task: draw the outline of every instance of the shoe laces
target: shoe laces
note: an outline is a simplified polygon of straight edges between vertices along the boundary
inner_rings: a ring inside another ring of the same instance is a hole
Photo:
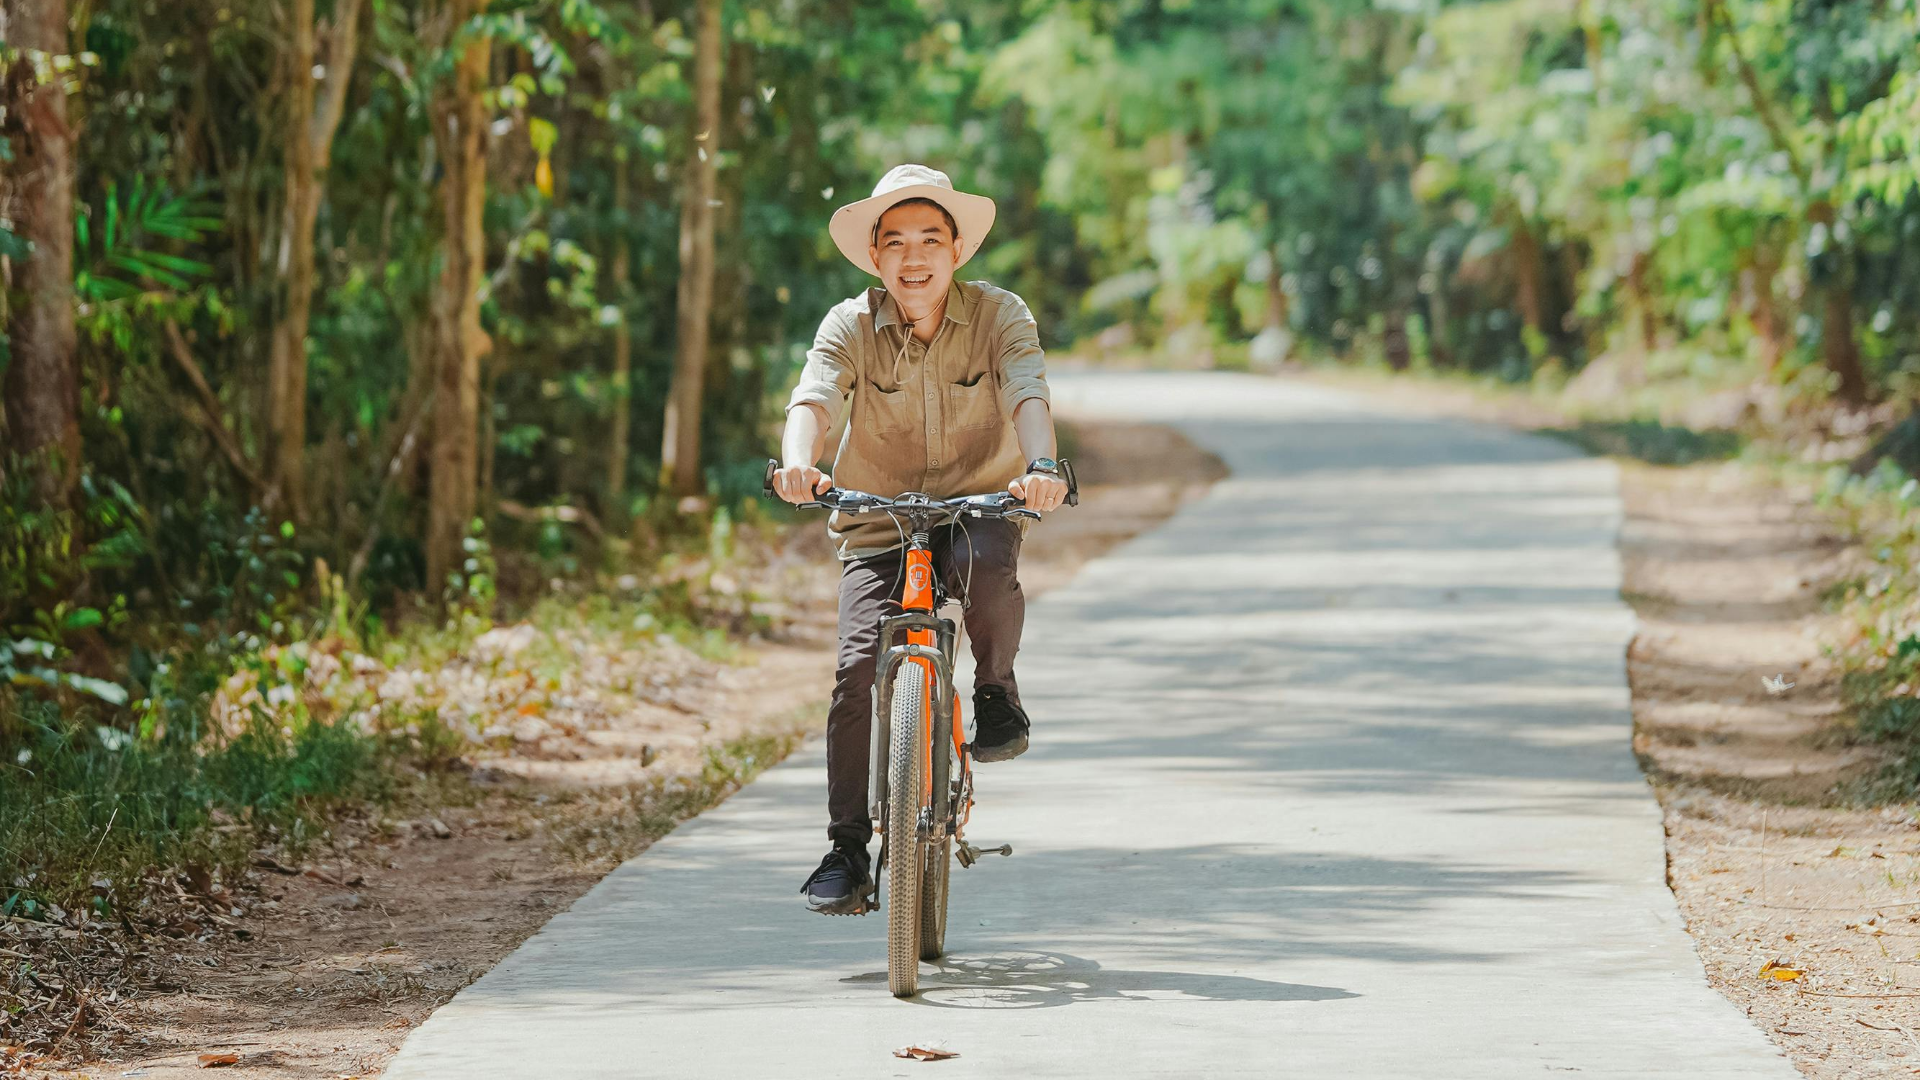
[[[976,724],[983,720],[990,720],[997,723],[1019,719],[1019,712],[1012,702],[1004,688],[993,686],[977,689],[975,696],[975,718]]]
[[[803,892],[834,870],[842,870],[857,882],[863,875],[858,857],[845,849],[836,846],[823,859],[819,867],[811,874],[802,888]]]

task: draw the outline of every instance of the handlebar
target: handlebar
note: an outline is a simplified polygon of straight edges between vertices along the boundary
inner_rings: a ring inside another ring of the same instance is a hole
[[[896,512],[948,517],[959,516],[1041,519],[1039,512],[1026,508],[1023,501],[1004,491],[942,499],[918,492],[906,492],[894,499],[856,490],[831,487],[826,492],[818,493],[814,500],[796,505],[796,509],[826,509],[855,514],[873,511],[892,513]],[[1066,505],[1078,504],[1077,480],[1070,461],[1061,459],[1062,474],[1069,486]],[[769,458],[763,478],[763,495],[774,497],[773,477],[779,466],[778,460]]]

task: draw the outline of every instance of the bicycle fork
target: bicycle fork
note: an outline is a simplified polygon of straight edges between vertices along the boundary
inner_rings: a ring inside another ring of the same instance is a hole
[[[958,746],[951,662],[957,636],[952,621],[935,618],[929,610],[910,610],[882,621],[873,696],[869,765],[869,796],[871,819],[882,823],[887,799],[886,764],[889,747],[892,696],[901,665],[911,662],[920,663],[931,672],[929,717],[932,729],[922,743],[923,808],[932,810],[927,819],[913,825],[926,829],[929,838],[947,830],[952,819],[950,799],[932,796],[950,790],[952,754],[931,752],[933,748],[950,739]],[[903,633],[909,640],[897,642]]]

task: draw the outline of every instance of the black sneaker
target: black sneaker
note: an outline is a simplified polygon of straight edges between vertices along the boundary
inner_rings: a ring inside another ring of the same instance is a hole
[[[802,887],[808,907],[813,911],[829,915],[861,915],[871,909],[870,899],[876,890],[870,871],[870,858],[864,847],[852,847],[836,844]]]
[[[976,688],[974,699],[976,731],[972,754],[975,761],[990,762],[1009,760],[1020,755],[1028,748],[1030,723],[1028,717],[1019,705],[1010,700],[1003,688],[992,686]]]

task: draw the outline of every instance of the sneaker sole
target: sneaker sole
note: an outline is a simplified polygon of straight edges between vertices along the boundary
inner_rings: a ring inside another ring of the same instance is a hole
[[[1029,745],[1029,737],[1023,734],[1000,746],[989,748],[975,748],[972,753],[973,761],[984,763],[989,763],[1009,760],[1019,756],[1027,750]]]
[[[807,906],[810,910],[820,914],[832,916],[850,916],[863,915],[879,908],[875,895],[874,883],[868,882],[866,889],[841,899],[821,902],[816,902],[810,895],[807,899]]]

